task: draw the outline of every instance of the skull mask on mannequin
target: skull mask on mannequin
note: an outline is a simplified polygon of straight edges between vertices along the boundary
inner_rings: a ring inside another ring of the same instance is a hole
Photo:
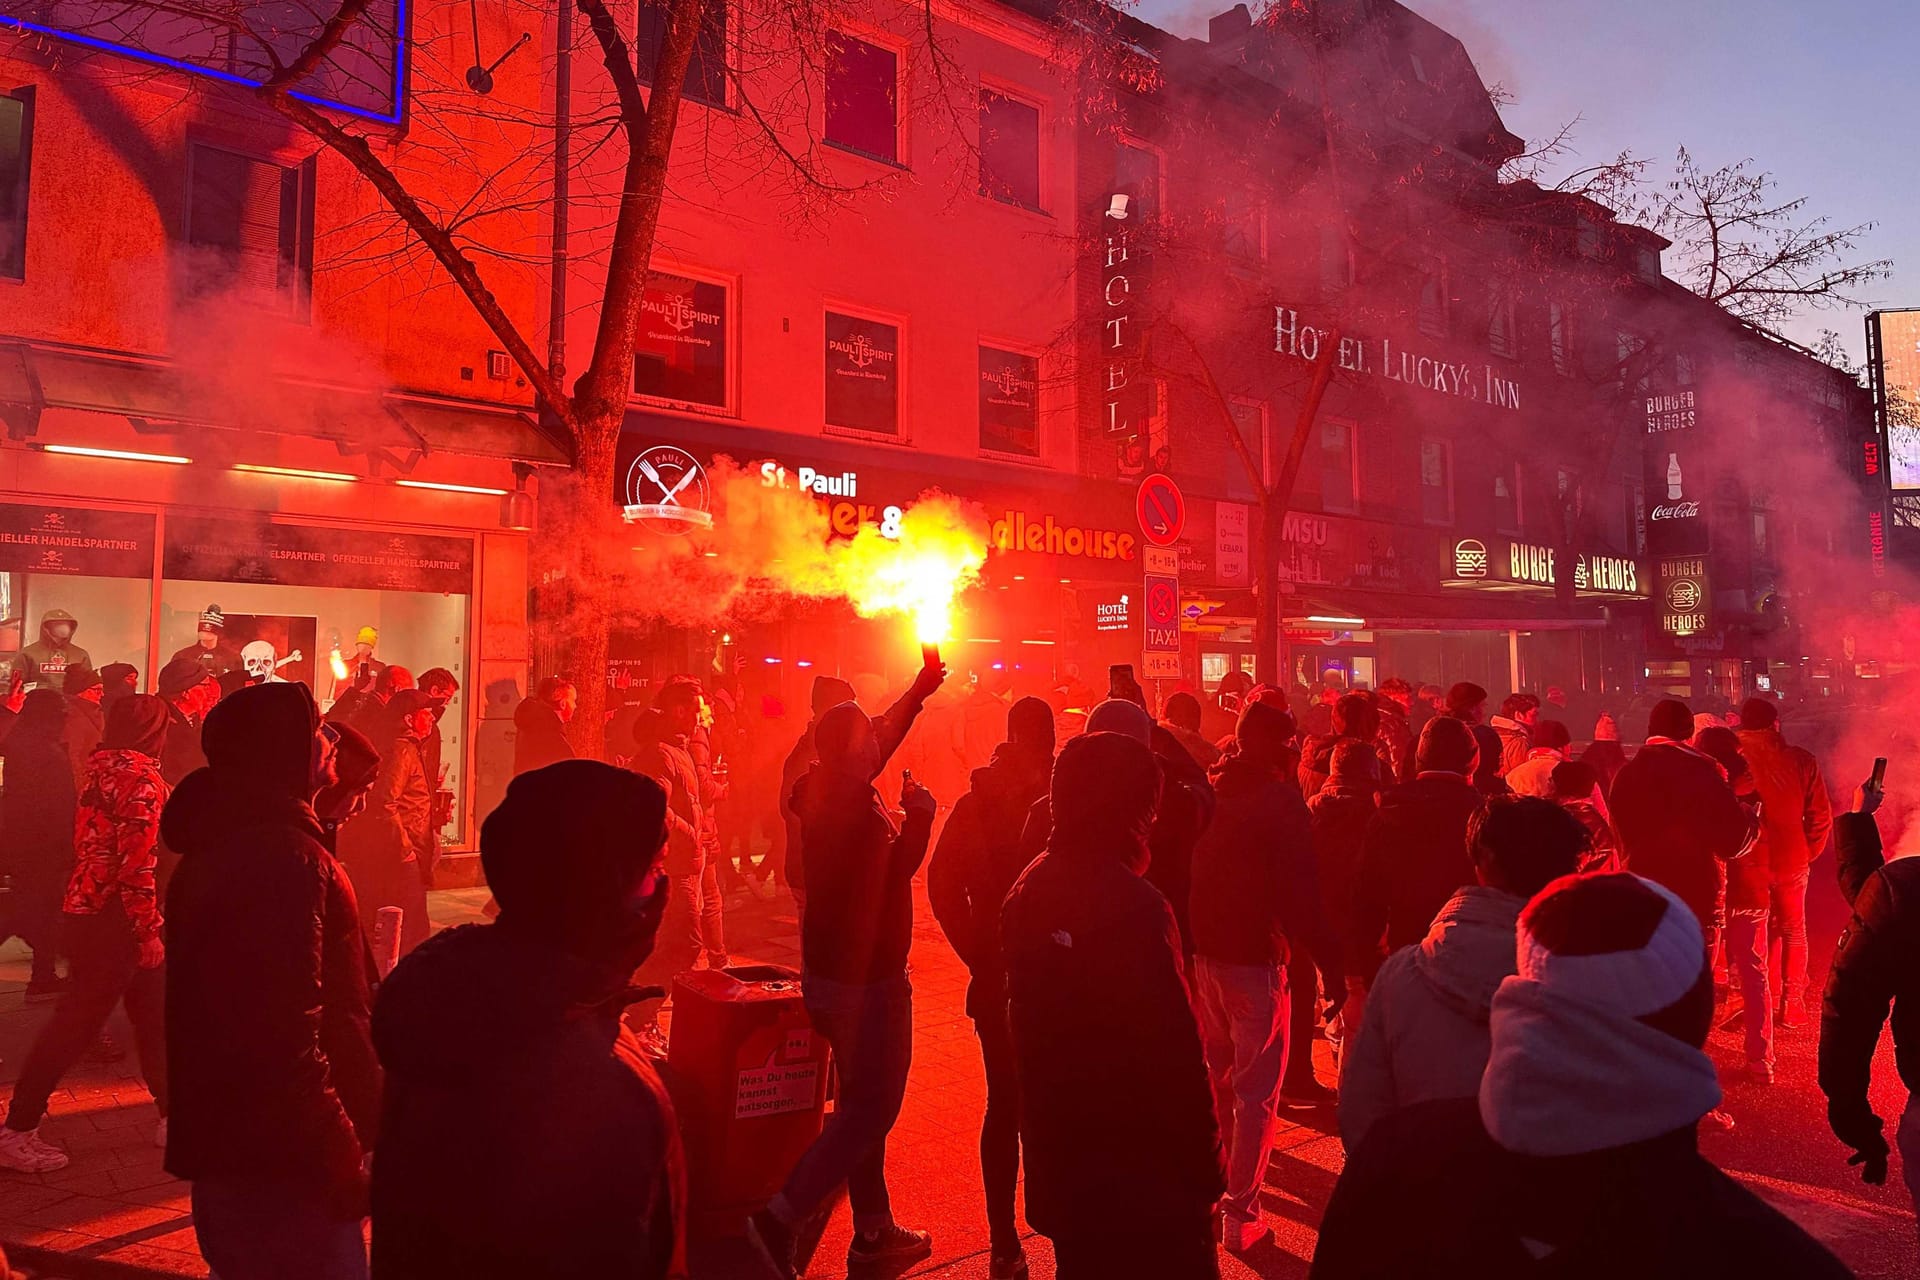
[[[285,682],[277,674],[277,655],[271,642],[264,640],[255,640],[244,646],[241,651],[242,663],[251,682],[258,683]]]

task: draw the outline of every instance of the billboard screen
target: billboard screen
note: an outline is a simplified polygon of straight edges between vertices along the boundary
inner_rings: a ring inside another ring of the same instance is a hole
[[[293,81],[294,95],[317,105],[382,122],[400,122],[404,97],[404,39],[408,0],[370,0],[337,41],[326,33],[329,21],[342,11],[336,0],[185,0],[160,5],[137,0],[0,0],[0,24],[179,71],[246,86],[262,85],[283,68],[296,65],[318,42],[332,45]]]
[[[1876,330],[1877,341],[1869,344],[1876,363],[1871,372],[1880,401],[1887,440],[1887,468],[1890,487],[1894,492],[1920,492],[1920,310],[1876,312],[1868,321]]]

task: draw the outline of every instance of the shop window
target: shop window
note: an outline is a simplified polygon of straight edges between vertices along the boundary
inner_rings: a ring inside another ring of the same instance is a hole
[[[1424,437],[1420,443],[1420,477],[1422,517],[1427,524],[1450,525],[1454,520],[1453,462],[1451,442]]]
[[[825,420],[828,426],[892,435],[900,434],[900,329],[894,324],[828,311],[825,317]]]
[[[1335,293],[1349,287],[1355,280],[1355,265],[1354,254],[1344,228],[1338,225],[1321,226],[1319,234],[1320,246],[1321,283],[1324,293]]]
[[[648,277],[642,297],[642,312],[635,345],[634,391],[637,396],[713,410],[729,408],[729,332],[728,291],[726,285],[654,271]]]
[[[454,793],[453,818],[442,834],[449,844],[463,842],[468,744],[467,711],[479,694],[468,657],[475,558],[473,539],[275,522],[260,518],[216,518],[169,514],[164,536],[157,664],[190,655],[235,683],[266,670],[277,680],[307,682],[325,711],[356,682],[362,657],[355,645],[368,628],[373,632],[368,674],[381,665],[402,666],[416,677],[437,666],[452,672],[462,689],[441,718],[440,774],[428,777],[428,787]],[[210,648],[201,644],[201,621],[217,613],[220,623]],[[367,730],[384,751],[381,725]]]
[[[1352,512],[1355,508],[1357,488],[1356,477],[1356,455],[1353,429],[1349,423],[1328,421],[1320,424],[1318,431],[1318,452],[1321,483],[1320,490],[1323,509],[1330,512]]]
[[[725,106],[727,101],[727,6],[724,0],[707,0],[702,9],[700,30],[696,38],[683,83],[683,98],[713,106]],[[641,84],[651,84],[665,38],[668,6],[663,0],[640,0],[636,44],[636,68]]]
[[[1040,455],[1038,420],[1039,357],[982,345],[979,349],[979,387],[980,447],[986,451],[1036,457]]]
[[[0,277],[24,279],[33,114],[33,92],[31,88],[21,88],[9,94],[0,94]]]
[[[1490,293],[1487,333],[1487,347],[1492,354],[1509,358],[1518,358],[1517,328],[1515,322],[1515,308],[1513,299],[1496,286]]]
[[[1130,217],[1149,218],[1159,215],[1161,195],[1161,163],[1159,154],[1147,148],[1122,143],[1115,147],[1114,193],[1128,195],[1130,202]]]
[[[836,31],[827,37],[825,138],[828,143],[891,163],[899,162],[898,59],[895,52]]]
[[[1257,502],[1261,497],[1261,491],[1270,480],[1270,465],[1268,453],[1267,407],[1263,404],[1235,400],[1230,405],[1233,425],[1245,444],[1260,472],[1259,486],[1255,485],[1237,451],[1231,451],[1224,463],[1225,494],[1234,501]]]
[[[1569,305],[1558,300],[1549,302],[1549,343],[1553,365],[1556,372],[1564,376],[1570,376],[1573,371],[1573,352],[1571,327],[1572,319]]]
[[[1035,106],[991,90],[981,90],[979,105],[979,158],[981,195],[1036,211],[1041,211],[1040,146],[1040,110]]]
[[[313,197],[314,161],[290,167],[197,142],[189,146],[186,242],[200,253],[191,266],[198,284],[231,289],[252,301],[287,314],[305,316],[312,272],[314,216]]]
[[[139,669],[147,689],[153,686],[147,650],[156,519],[152,514],[13,502],[0,503],[0,681],[17,672],[33,687],[64,689],[69,671],[126,662]]]
[[[1435,259],[1423,266],[1418,311],[1418,325],[1422,332],[1435,337],[1447,336],[1449,320],[1449,305],[1447,271],[1444,261]]]
[[[1495,472],[1492,484],[1493,514],[1496,532],[1517,536],[1522,532],[1522,517],[1520,473],[1517,464],[1511,464]]]

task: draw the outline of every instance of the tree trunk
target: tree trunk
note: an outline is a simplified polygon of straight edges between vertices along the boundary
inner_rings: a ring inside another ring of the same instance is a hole
[[[580,704],[567,736],[582,758],[602,758],[605,742],[609,634],[618,614],[620,569],[632,543],[616,512],[615,459],[624,410],[597,421],[578,421],[571,427],[578,443],[572,471],[543,475],[538,521],[531,545],[535,654],[557,654],[552,667],[543,670],[536,660],[535,678],[562,673],[577,685]]]
[[[1338,327],[1326,335],[1298,413],[1280,473],[1263,498],[1260,536],[1256,541],[1255,569],[1256,617],[1254,641],[1256,648],[1256,678],[1263,683],[1278,683],[1280,624],[1277,572],[1278,548],[1308,442],[1332,379],[1341,338]]]

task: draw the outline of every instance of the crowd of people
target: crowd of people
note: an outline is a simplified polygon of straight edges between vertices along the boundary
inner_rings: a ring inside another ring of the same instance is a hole
[[[896,1220],[885,1160],[913,1062],[914,879],[962,963],[988,1089],[979,1158],[993,1280],[1027,1275],[1015,1192],[1024,1168],[1027,1223],[1051,1241],[1060,1278],[1217,1277],[1220,1250],[1252,1252],[1269,1233],[1259,1204],[1281,1106],[1331,1106],[1349,1156],[1321,1226],[1314,1276],[1529,1275],[1548,1257],[1559,1274],[1848,1274],[1825,1249],[1698,1154],[1697,1128],[1728,1124],[1706,1038],[1717,1020],[1743,1029],[1747,1083],[1772,1083],[1775,1038],[1807,1022],[1807,871],[1837,832],[1841,880],[1856,908],[1823,1007],[1819,1067],[1834,1129],[1870,1181],[1885,1179],[1890,1145],[1866,1098],[1873,1048],[1891,1003],[1902,1078],[1920,1078],[1914,955],[1920,886],[1881,856],[1871,783],[1836,818],[1814,757],[1787,743],[1774,702],[1748,701],[1733,728],[1671,699],[1650,707],[1645,744],[1629,756],[1608,716],[1578,741],[1552,700],[1406,683],[1312,697],[1236,679],[1153,711],[1124,678],[1066,735],[1048,701],[1005,697],[987,759],[947,798],[905,773],[881,790],[946,679],[937,658],[879,715],[834,677],[816,680],[808,718],[777,774],[737,731],[738,689],[674,677],[610,723],[606,761],[573,759],[574,686],[549,677],[516,709],[516,777],[480,832],[493,920],[428,935],[424,904],[442,819],[438,717],[458,687],[450,673],[387,667],[341,690],[324,716],[306,685],[267,681],[220,696],[191,657],[168,664],[153,695],[96,689],[83,672],[12,702],[0,724],[13,928],[35,951],[32,993],[61,996],[26,1060],[0,1132],[0,1165],[34,1173],[68,1163],[37,1131],[52,1092],[124,1002],[172,1173],[191,1181],[195,1228],[207,1263],[222,1277],[683,1275],[687,1208],[678,1130],[656,1067],[662,1035],[634,1002],[689,967],[727,967],[725,895],[786,886],[798,911],[806,1014],[833,1051],[838,1089],[821,1133],[744,1231],[777,1280],[805,1273],[836,1205],[850,1202],[850,1272],[893,1276],[932,1256],[932,1232]],[[1894,1138],[1920,1165],[1920,1113],[1908,1111]],[[1331,1043],[1333,1076],[1316,1076],[1314,1038]]]

